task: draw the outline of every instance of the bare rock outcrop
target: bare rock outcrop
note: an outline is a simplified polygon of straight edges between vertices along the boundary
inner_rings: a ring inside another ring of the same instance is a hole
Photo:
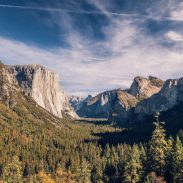
[[[135,77],[133,82],[128,92],[132,95],[140,99],[141,100],[145,99],[150,97],[156,93],[158,93],[161,89],[163,85],[163,81],[155,77],[149,76],[148,78],[140,77],[142,76],[138,76],[136,77]]]
[[[144,114],[151,115],[157,112],[165,111],[171,108],[177,104],[179,100],[178,97],[178,93],[180,93],[179,89],[178,88],[182,85],[179,80],[175,79],[176,80],[171,79],[169,80],[167,80],[164,85],[160,92],[146,100],[145,100],[138,104],[138,105],[135,110],[136,113],[140,114],[140,113]]]
[[[119,111],[118,114],[114,119],[114,117],[109,120],[114,121],[118,121],[119,124],[142,121],[148,116],[154,115],[156,112],[160,112],[167,111],[180,104],[183,102],[183,78],[179,78],[181,79],[170,79],[165,82],[163,86],[159,92],[152,95],[150,97],[143,100],[139,100],[136,105],[127,110],[126,114],[125,112],[119,110],[119,105],[115,110],[115,111]],[[128,113],[128,117],[126,117],[127,115]]]
[[[42,107],[51,113],[61,118],[62,116],[62,112],[65,112],[73,117],[77,117],[76,113],[74,111],[69,104],[66,96],[63,90],[61,90],[58,75],[44,67],[39,65],[18,65],[16,66],[9,66],[9,72],[13,73],[13,74],[16,79],[18,84],[24,93],[25,94],[30,96]]]

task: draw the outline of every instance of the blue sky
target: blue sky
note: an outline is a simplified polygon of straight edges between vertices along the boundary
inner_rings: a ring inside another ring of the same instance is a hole
[[[70,94],[79,95],[96,94],[103,91],[121,87],[125,88],[129,86],[135,76],[140,75],[144,76],[153,75],[165,79],[172,78],[183,77],[183,1],[177,0],[76,0],[0,0],[0,58],[4,63],[11,64],[41,64],[59,73],[61,83],[62,87]]]

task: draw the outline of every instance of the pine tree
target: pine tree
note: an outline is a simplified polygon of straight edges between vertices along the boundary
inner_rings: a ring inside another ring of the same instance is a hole
[[[166,182],[163,177],[158,176],[153,172],[149,174],[145,177],[144,183],[166,183]]]
[[[17,156],[14,156],[11,163],[7,164],[4,169],[3,174],[3,179],[5,183],[22,183],[22,169],[21,164]]]
[[[137,145],[134,145],[129,156],[128,157],[128,158],[125,163],[124,172],[124,178],[125,182],[134,183],[139,182],[141,180],[142,170],[142,163],[140,159],[140,153],[139,149]]]
[[[79,171],[78,177],[77,178],[79,183],[90,183],[91,181],[91,173],[90,168],[87,163],[86,159],[81,159],[81,163],[80,168],[78,171]]]
[[[23,176],[26,177],[29,175],[29,166],[27,162],[26,161],[25,166],[23,172]]]
[[[174,182],[179,183],[183,182],[183,145],[180,140],[178,136],[177,136],[176,140],[174,144],[172,158],[173,175]]]
[[[178,133],[178,135],[182,143],[183,143],[183,130],[180,130]]]
[[[166,169],[165,176],[167,179],[168,180],[171,182],[173,181],[172,176],[173,178],[172,174],[173,170],[172,172],[172,158],[173,146],[174,140],[172,136],[171,135],[167,141],[167,152],[166,157],[167,155],[166,162]]]
[[[139,147],[140,151],[140,159],[142,163],[143,171],[142,177],[144,177],[147,172],[147,155],[146,150],[145,150],[143,145],[140,143]]]
[[[143,166],[146,166],[147,158],[146,150],[145,150],[143,145],[141,143],[139,144],[140,152],[140,158],[142,162]]]
[[[159,122],[159,114],[157,114],[156,117],[156,122],[154,123],[155,125],[156,126],[154,131],[153,132],[152,137],[150,141],[150,147],[149,152],[151,168],[152,171],[157,173],[157,174],[162,176],[163,175],[165,170],[166,160],[167,146],[167,142],[165,136],[165,131],[162,125],[163,123],[164,122]]]
[[[92,169],[91,172],[91,181],[97,183],[102,183],[103,182],[102,177],[103,177],[102,168],[99,164],[97,164],[99,165],[95,164]]]

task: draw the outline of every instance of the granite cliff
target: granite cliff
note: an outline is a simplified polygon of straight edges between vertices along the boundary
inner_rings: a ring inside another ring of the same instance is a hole
[[[64,112],[73,117],[77,118],[77,116],[75,112],[69,104],[68,101],[67,96],[66,96],[64,91],[60,88],[59,79],[58,75],[44,67],[39,65],[19,65],[15,66],[7,66],[8,70],[12,75],[23,93],[28,96],[31,96],[37,103],[38,104],[49,112],[60,118],[62,117],[62,112]]]
[[[21,87],[19,86],[17,81],[15,77],[14,78],[14,73],[9,70],[9,66],[5,65],[4,64],[0,62],[0,119],[1,125],[5,125],[4,121],[8,123],[4,126],[10,126],[13,130],[13,125],[18,125],[20,128],[26,120],[27,124],[42,125],[53,125],[57,127],[58,128],[66,128],[65,121],[57,117],[46,110],[36,103],[36,102],[31,96],[25,95]]]
[[[150,76],[147,78],[139,76],[135,77],[131,86],[129,90],[128,89],[128,93],[129,93],[134,96],[138,98],[140,100],[142,100],[150,97],[154,94],[159,92],[163,84],[163,81],[155,77]]]
[[[181,79],[170,79],[166,81],[162,87],[159,92],[155,93],[149,97],[139,101],[134,107],[132,106],[129,110],[124,113],[120,111],[119,112],[120,107],[114,107],[112,112],[109,118],[112,121],[114,121],[121,124],[128,123],[132,123],[145,120],[147,118],[146,117],[154,115],[157,112],[164,112],[170,110],[183,102],[183,78],[179,78]],[[114,118],[112,114],[117,111],[117,114]],[[128,116],[127,118],[124,114],[127,114],[128,112]]]
[[[135,113],[140,113],[150,115],[155,113],[156,112],[166,111],[167,110],[171,108],[177,104],[182,101],[182,95],[183,97],[182,90],[183,85],[182,81],[183,79],[174,79],[176,80],[171,79],[166,81],[162,89],[155,95],[154,95],[148,99],[141,102],[138,105],[135,109]]]
[[[137,109],[139,105],[151,98],[155,95],[160,92],[164,84],[162,80],[155,77],[150,76],[146,78],[140,76],[136,76],[138,77],[135,77],[131,85],[130,89],[128,89],[122,92],[119,92],[117,96],[112,104],[111,109],[108,120],[114,123],[120,123],[122,124],[127,122],[130,123],[138,120],[137,117]],[[124,92],[126,92],[125,96]]]

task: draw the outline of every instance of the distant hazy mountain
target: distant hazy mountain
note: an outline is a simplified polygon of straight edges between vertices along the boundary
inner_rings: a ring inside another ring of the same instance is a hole
[[[97,95],[98,96],[93,97],[90,95],[79,103],[79,105],[75,108],[77,113],[80,117],[84,117],[99,118],[107,118],[109,114],[109,112],[111,108],[111,104],[113,100],[116,96],[116,90],[112,90],[114,91],[107,91]]]
[[[77,96],[71,95],[73,96],[68,96],[68,98],[70,105],[75,109],[73,110],[77,111],[80,105],[84,99],[85,98]]]

